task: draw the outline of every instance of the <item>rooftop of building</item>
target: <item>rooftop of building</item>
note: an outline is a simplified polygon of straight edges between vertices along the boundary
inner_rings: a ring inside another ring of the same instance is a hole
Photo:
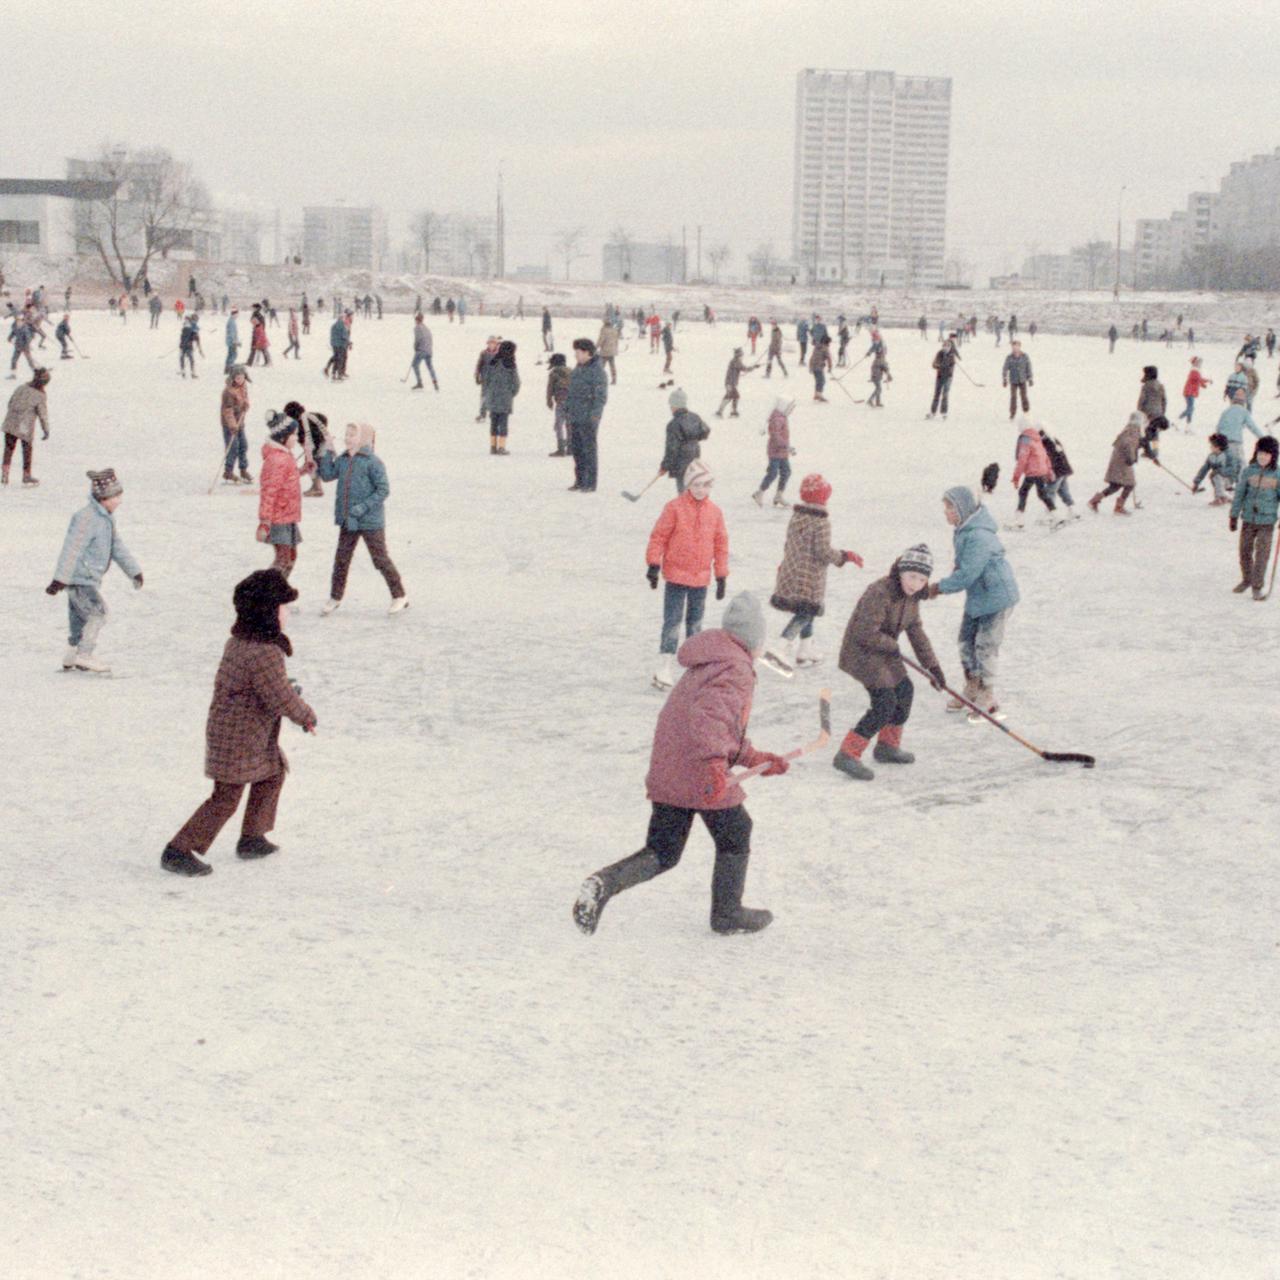
[[[86,200],[107,198],[118,188],[119,183],[109,180],[77,179],[72,180],[56,179],[16,179],[0,178],[0,195],[19,196],[52,196],[70,199]]]

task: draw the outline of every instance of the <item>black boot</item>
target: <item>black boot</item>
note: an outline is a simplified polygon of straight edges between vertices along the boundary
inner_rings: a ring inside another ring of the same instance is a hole
[[[584,881],[572,910],[574,922],[584,934],[591,935],[597,928],[599,917],[608,901],[613,895],[657,876],[663,869],[657,855],[646,847],[636,853],[590,876]]]
[[[265,857],[277,851],[279,846],[269,841],[263,835],[253,837],[241,837],[237,843],[236,852],[238,857],[247,860]]]
[[[188,876],[202,876],[212,873],[213,868],[199,859],[194,853],[181,851],[170,845],[163,850],[160,864],[162,869],[176,874]]]
[[[710,929],[719,934],[752,933],[766,928],[773,919],[769,910],[746,908],[741,905],[749,861],[749,851],[744,850],[732,852],[717,850],[713,872]]]

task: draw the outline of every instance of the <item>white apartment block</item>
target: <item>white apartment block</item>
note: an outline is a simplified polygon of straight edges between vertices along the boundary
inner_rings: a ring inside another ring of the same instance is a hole
[[[1135,228],[1135,259],[1134,284],[1139,287],[1164,284],[1168,277],[1180,269],[1187,255],[1218,238],[1220,233],[1220,196],[1209,192],[1195,192],[1189,195],[1186,209],[1175,211],[1166,219],[1138,219]]]
[[[842,71],[805,69],[797,77],[793,205],[793,255],[806,278],[874,287],[934,286],[943,282],[951,96],[950,78],[900,76],[888,71]]]
[[[339,269],[350,268],[379,271],[387,248],[387,226],[384,211],[375,207],[350,207],[339,205],[327,207],[305,207],[303,211],[303,260],[306,265]]]
[[[1252,249],[1280,242],[1280,146],[1273,153],[1256,155],[1248,161],[1234,162],[1221,182],[1217,213],[1221,238],[1242,249]]]

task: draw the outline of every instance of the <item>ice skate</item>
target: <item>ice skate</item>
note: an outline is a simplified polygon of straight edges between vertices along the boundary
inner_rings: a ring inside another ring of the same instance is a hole
[[[779,640],[767,646],[760,659],[762,663],[788,680],[794,676],[795,640]]]
[[[963,698],[970,702],[976,702],[979,691],[977,678],[966,674],[963,691]],[[954,695],[948,701],[945,708],[947,712],[957,713],[969,710],[964,700]]]
[[[62,670],[69,671],[74,669],[76,665],[77,655],[77,650],[73,645],[67,649],[62,660]]]
[[[28,488],[38,487],[40,483],[39,479],[28,473],[23,475],[22,480],[23,487]]]
[[[1246,580],[1232,588],[1233,593],[1238,594],[1242,594],[1249,589],[1250,583]]]
[[[408,609],[410,603],[406,595],[392,600],[389,607],[389,615],[395,615],[403,612]]]
[[[800,667],[816,666],[824,660],[824,655],[820,652],[814,639],[811,637],[800,640],[794,664]]]
[[[782,496],[781,492],[775,493],[772,505],[775,507],[784,508],[789,508],[791,504]]]
[[[763,507],[763,491],[757,490],[751,494],[752,499],[758,507]]]
[[[75,670],[97,674],[110,674],[111,668],[106,664],[95,658],[92,654],[84,653],[77,651],[74,664]]]
[[[675,674],[675,656],[671,654],[661,654],[652,677],[652,686],[661,691],[670,690],[674,685],[676,679]]]
[[[339,608],[341,601],[336,599],[330,598],[322,607],[321,612],[322,616],[329,616]]]
[[[599,917],[609,897],[600,876],[593,874],[584,881],[572,909],[572,916],[575,924],[581,932],[589,936],[594,934],[598,925]]]

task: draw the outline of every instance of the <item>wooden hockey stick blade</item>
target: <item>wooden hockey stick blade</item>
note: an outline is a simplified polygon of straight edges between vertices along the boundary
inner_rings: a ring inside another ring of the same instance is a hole
[[[820,734],[810,742],[783,755],[783,759],[789,762],[821,749],[829,742],[831,733],[830,724],[830,690],[825,688],[820,691],[819,698]],[[738,773],[728,775],[729,784],[741,783],[762,773],[770,767],[768,763],[764,763]]]
[[[625,490],[620,493],[624,498],[634,503],[638,501],[640,495],[631,493]]]
[[[1047,751],[1040,752],[1043,759],[1053,762],[1072,763],[1078,763],[1087,768],[1093,768],[1097,762],[1093,756],[1082,753],[1058,753]]]

